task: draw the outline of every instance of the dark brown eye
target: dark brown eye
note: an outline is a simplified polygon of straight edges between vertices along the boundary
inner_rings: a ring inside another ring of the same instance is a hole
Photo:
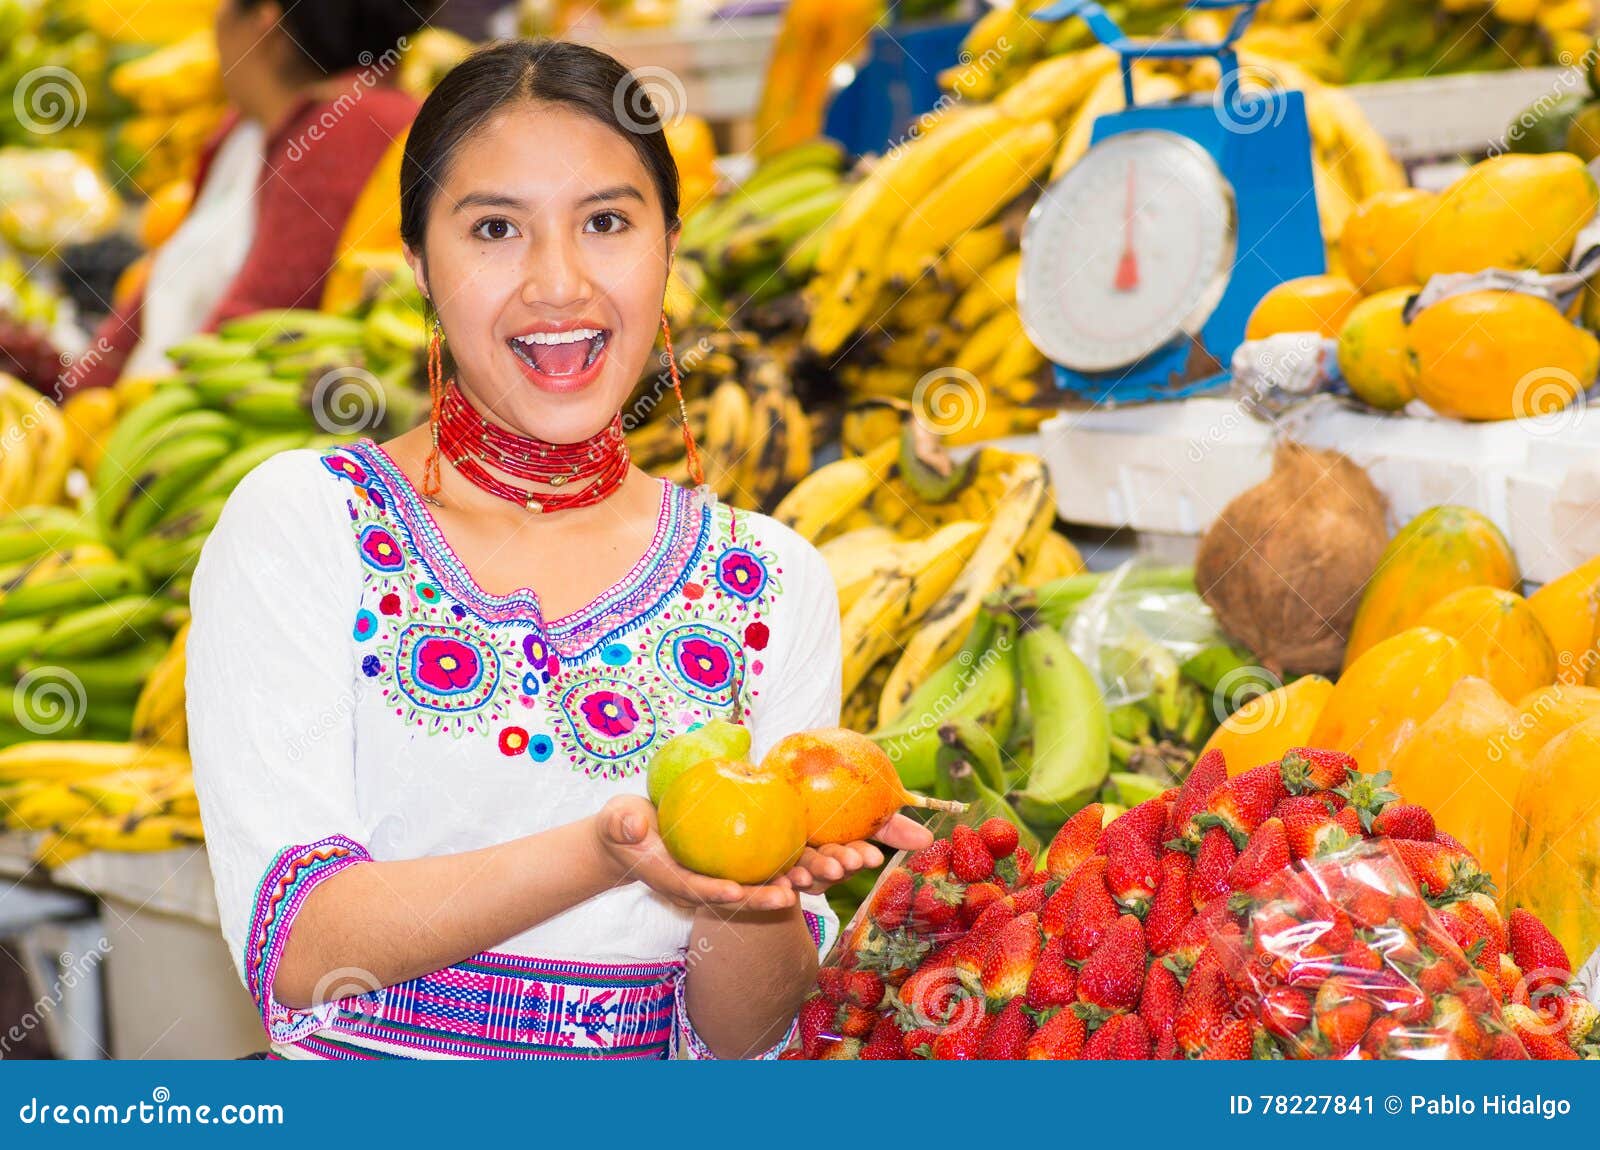
[[[510,221],[502,217],[495,217],[480,222],[474,229],[474,234],[480,238],[490,240],[500,240],[508,238],[516,234],[516,228]]]
[[[585,230],[598,234],[615,234],[625,230],[628,225],[626,220],[620,213],[610,210],[597,213],[588,220]]]

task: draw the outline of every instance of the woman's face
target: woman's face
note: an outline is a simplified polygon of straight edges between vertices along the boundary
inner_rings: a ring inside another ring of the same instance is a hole
[[[417,253],[408,253],[420,287],[435,302],[463,390],[512,429],[550,442],[575,443],[601,431],[624,405],[650,356],[659,323],[672,250],[660,200],[646,167],[620,132],[558,105],[522,104],[498,113],[459,148],[433,198],[425,234],[426,276]]]

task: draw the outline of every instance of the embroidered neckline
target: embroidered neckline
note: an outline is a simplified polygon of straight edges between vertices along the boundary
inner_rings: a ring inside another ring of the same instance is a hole
[[[691,491],[659,478],[662,490],[656,527],[650,545],[627,573],[585,605],[557,619],[546,622],[537,592],[525,586],[497,596],[484,589],[467,569],[405,473],[382,446],[367,436],[337,449],[352,452],[383,477],[394,498],[393,506],[416,547],[417,557],[446,591],[490,622],[533,619],[567,657],[605,642],[636,618],[646,617],[682,584],[699,562],[710,539],[712,510]]]

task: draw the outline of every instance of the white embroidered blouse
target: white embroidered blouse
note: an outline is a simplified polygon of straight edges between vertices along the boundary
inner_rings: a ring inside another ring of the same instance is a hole
[[[272,979],[299,906],[315,885],[347,866],[468,851],[582,819],[617,794],[644,794],[644,767],[659,742],[716,716],[746,723],[758,756],[786,733],[838,723],[840,656],[837,598],[826,564],[807,542],[769,517],[732,509],[662,481],[659,520],[651,549],[621,581],[571,616],[545,621],[531,591],[489,596],[467,574],[412,485],[378,444],[364,440],[337,449],[286,451],[253,471],[233,493],[201,556],[192,584],[187,684],[191,748],[225,939],[262,1014],[275,1054],[294,1058],[705,1056],[682,1007],[691,916],[638,882],[606,892],[468,961],[419,979],[300,1012],[275,1002]],[[818,949],[826,950],[839,925],[820,896],[802,898]]]

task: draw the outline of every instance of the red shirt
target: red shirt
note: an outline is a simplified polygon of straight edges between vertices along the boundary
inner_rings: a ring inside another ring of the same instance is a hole
[[[307,98],[267,139],[256,199],[257,219],[253,242],[241,268],[201,329],[209,332],[228,319],[270,308],[317,308],[346,222],[372,171],[396,137],[407,129],[419,106],[413,96],[392,88],[369,86],[353,79],[349,96],[336,100]],[[88,350],[61,380],[61,398],[80,388],[108,386],[117,379],[140,334],[142,292],[125,307],[116,310],[101,323]],[[202,153],[195,182],[197,190],[202,187],[220,144],[239,121],[238,112],[230,112]]]

